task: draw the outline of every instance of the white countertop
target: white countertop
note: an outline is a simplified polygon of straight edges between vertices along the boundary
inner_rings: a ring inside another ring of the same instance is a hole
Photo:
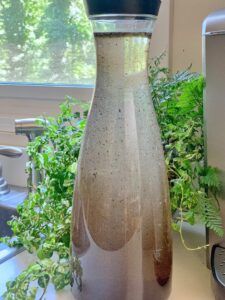
[[[174,232],[174,250],[173,273],[173,279],[172,292],[169,300],[214,300],[210,284],[210,271],[206,268],[205,259],[205,250],[197,251],[187,251],[182,245],[178,234]],[[0,295],[2,295],[5,289],[5,283],[10,280],[14,279],[26,266],[34,260],[34,257],[26,252],[23,252],[12,259],[0,265]],[[203,245],[205,240],[204,235],[204,228],[197,226],[193,227],[185,226],[184,233],[186,240],[190,247],[197,247]],[[56,293],[52,287],[50,287],[46,296],[45,299],[50,300],[74,300],[69,288],[61,292]]]

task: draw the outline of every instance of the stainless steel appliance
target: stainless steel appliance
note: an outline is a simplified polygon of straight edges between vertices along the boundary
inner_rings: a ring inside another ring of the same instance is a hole
[[[206,158],[206,163],[211,166],[216,167],[220,170],[220,177],[222,184],[222,189],[219,200],[224,227],[225,229],[225,9],[210,14],[203,23],[203,68],[206,80],[206,85],[204,106],[205,120],[205,136]],[[225,239],[218,238],[212,231],[207,231],[207,241],[214,246],[210,248],[207,254],[207,258],[208,266],[212,268],[212,283],[216,299],[216,300],[225,299],[225,252],[224,245]]]

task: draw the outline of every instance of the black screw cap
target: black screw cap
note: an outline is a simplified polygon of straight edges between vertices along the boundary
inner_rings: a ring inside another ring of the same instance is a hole
[[[84,0],[84,1],[86,5],[88,14],[91,16],[95,15],[108,14],[125,14],[146,15],[153,15],[157,16],[158,15],[159,7],[160,9],[161,0]]]

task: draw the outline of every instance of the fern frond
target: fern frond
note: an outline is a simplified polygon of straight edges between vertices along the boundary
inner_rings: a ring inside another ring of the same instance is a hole
[[[196,207],[196,212],[199,216],[201,220],[205,225],[208,228],[214,231],[219,237],[223,237],[224,233],[224,231],[219,209],[216,204],[214,199],[206,197],[202,196],[204,197],[199,197],[199,199],[198,203]]]
[[[203,187],[211,189],[218,191],[221,189],[221,182],[219,178],[219,170],[216,168],[215,168],[208,166],[208,167],[203,169],[201,174],[200,175],[200,183]]]

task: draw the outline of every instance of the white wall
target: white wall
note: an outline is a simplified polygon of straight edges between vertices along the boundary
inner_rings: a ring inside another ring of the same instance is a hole
[[[151,43],[150,54],[150,58],[154,58],[157,57],[163,53],[165,53],[165,55],[163,59],[162,64],[170,67],[171,59],[171,52],[172,42],[171,35],[172,37],[173,13],[173,0],[162,0],[162,4],[161,5],[159,15],[156,24]]]
[[[173,22],[172,41],[172,59],[171,63],[173,72],[184,69],[192,64],[192,70],[200,72],[202,71],[202,40],[201,36],[202,30],[202,23],[205,18],[212,12],[220,9],[225,8],[225,0],[173,0],[174,2]]]

